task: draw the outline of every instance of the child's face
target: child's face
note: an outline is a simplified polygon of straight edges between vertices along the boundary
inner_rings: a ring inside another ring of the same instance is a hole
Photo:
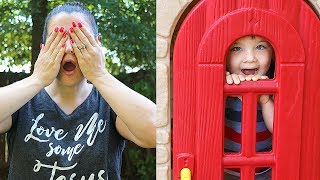
[[[270,66],[271,60],[273,56],[273,49],[267,40],[259,36],[246,36],[239,39],[233,43],[229,50],[227,58],[227,67],[228,71],[232,74],[240,74],[245,76],[250,75],[266,75],[267,72]]]

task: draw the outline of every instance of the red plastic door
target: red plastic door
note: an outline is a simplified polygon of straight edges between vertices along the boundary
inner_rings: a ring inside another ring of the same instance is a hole
[[[303,177],[309,179],[320,177],[316,171],[304,168],[307,160],[311,160],[310,156],[319,157],[315,154],[306,155],[313,142],[304,138],[303,133],[307,133],[306,129],[312,129],[320,126],[319,122],[312,121],[308,112],[319,113],[315,108],[306,103],[313,100],[306,98],[314,95],[316,87],[304,79],[320,76],[319,72],[311,69],[312,65],[320,66],[316,59],[320,53],[315,49],[319,46],[319,36],[315,34],[311,39],[310,33],[304,27],[305,22],[313,22],[312,26],[314,31],[319,33],[319,21],[307,5],[302,1],[246,1],[208,1],[199,2],[189,14],[181,27],[176,40],[173,62],[173,167],[173,179],[179,179],[179,171],[186,166],[191,169],[192,179],[223,179],[223,168],[236,167],[241,169],[241,180],[254,179],[254,168],[259,167],[272,167],[272,178],[277,180],[288,179],[299,179]],[[243,36],[251,34],[259,35],[268,39],[274,47],[276,55],[276,76],[274,80],[243,83],[239,86],[225,85],[225,60],[227,49],[233,41]],[[237,155],[224,155],[223,150],[224,98],[229,94],[243,94],[243,102],[242,152]],[[260,94],[275,94],[275,116],[272,153],[255,153],[255,124],[256,98]],[[320,167],[320,165],[312,160],[313,165]],[[316,130],[313,135],[319,135]],[[309,48],[305,54],[305,47]],[[320,96],[314,98],[319,100]]]

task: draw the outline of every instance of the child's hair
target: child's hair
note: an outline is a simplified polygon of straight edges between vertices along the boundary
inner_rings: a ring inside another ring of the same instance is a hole
[[[53,9],[47,16],[45,22],[42,38],[44,44],[45,43],[47,36],[47,29],[48,23],[52,17],[62,12],[64,12],[70,14],[74,12],[82,13],[86,19],[87,18],[90,21],[91,25],[92,31],[95,37],[99,36],[98,35],[98,30],[96,22],[93,15],[90,12],[81,2],[68,2],[66,3],[58,6]]]
[[[271,60],[271,63],[269,68],[266,74],[270,79],[274,78],[275,72],[275,58]]]

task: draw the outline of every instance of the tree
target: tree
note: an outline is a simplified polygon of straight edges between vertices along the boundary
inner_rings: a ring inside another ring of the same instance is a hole
[[[45,22],[44,16],[45,18],[48,13],[48,9],[47,6],[48,4],[47,0],[31,0],[29,4],[29,9],[31,9],[32,24],[34,25],[32,28],[32,53],[32,59],[31,61],[32,67],[31,71],[33,71],[33,66],[36,61],[40,50],[41,36]]]
[[[0,54],[0,58],[3,64],[5,60],[8,64],[8,66],[12,66],[14,64],[19,64],[23,65],[31,62],[31,57],[31,36],[30,36],[32,28],[31,27],[32,24],[31,19],[31,13],[28,7],[29,2],[25,1],[0,1],[0,12],[1,10],[0,17],[1,21],[0,23],[1,31],[0,35],[1,39]]]

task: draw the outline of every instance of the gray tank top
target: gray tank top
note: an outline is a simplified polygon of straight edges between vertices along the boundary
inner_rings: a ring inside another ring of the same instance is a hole
[[[51,98],[44,89],[12,115],[13,121],[12,127],[8,133],[9,153],[9,161],[10,165],[8,179],[11,180],[44,180],[67,179],[114,180],[120,179],[122,153],[125,145],[125,141],[123,137],[118,134],[115,125],[115,121],[116,115],[94,86],[92,91],[85,101],[79,106],[69,115],[64,113]]]

